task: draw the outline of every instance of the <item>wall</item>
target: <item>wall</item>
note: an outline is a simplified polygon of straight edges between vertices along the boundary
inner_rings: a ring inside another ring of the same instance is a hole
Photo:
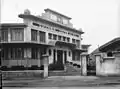
[[[113,56],[115,57],[103,57],[100,55],[102,57],[97,58],[99,57],[96,57],[96,74],[99,75],[107,76],[116,75],[120,75],[120,57],[115,55]],[[117,55],[119,55],[118,53]]]

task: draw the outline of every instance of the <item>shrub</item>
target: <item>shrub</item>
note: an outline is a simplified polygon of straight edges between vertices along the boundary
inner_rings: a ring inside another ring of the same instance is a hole
[[[41,65],[40,68],[40,70],[44,70],[44,65]]]
[[[23,66],[13,66],[9,69],[12,70],[25,70],[25,67]]]
[[[10,69],[6,66],[2,66],[1,69],[2,71],[6,71]]]
[[[73,66],[77,66],[77,64],[73,64]]]
[[[27,69],[31,70],[36,70],[41,69],[36,65],[33,65]]]
[[[79,68],[82,66],[78,65],[76,66]]]
[[[50,71],[57,70],[64,70],[64,65],[62,64],[51,64],[48,66],[48,70],[52,70]]]
[[[70,62],[71,65],[74,63]]]

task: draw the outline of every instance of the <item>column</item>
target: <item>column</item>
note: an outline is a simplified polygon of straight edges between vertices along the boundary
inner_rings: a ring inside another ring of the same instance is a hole
[[[56,64],[58,59],[57,58],[57,49],[55,49],[55,62]]]
[[[43,57],[43,59],[44,71],[43,76],[44,78],[48,77],[48,62],[49,64],[48,59],[49,61],[48,57],[50,57],[46,54],[41,56]]]
[[[12,41],[11,40],[10,28],[8,28],[8,42]]]
[[[64,50],[62,56],[63,54],[63,64],[65,64],[65,52]]]

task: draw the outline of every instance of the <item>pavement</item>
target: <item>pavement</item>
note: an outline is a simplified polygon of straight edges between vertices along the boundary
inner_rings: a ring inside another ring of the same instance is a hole
[[[45,79],[33,78],[29,79],[31,78],[28,79],[24,78],[19,79],[21,78],[18,79],[16,78],[17,79],[3,80],[3,85],[1,86],[6,87],[84,87],[89,86],[87,87],[100,86],[109,86],[120,85],[120,77],[104,77],[88,76],[51,76]]]

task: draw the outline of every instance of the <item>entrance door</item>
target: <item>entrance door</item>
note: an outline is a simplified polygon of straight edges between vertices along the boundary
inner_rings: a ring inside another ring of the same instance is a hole
[[[67,60],[67,53],[68,52],[64,51],[64,61],[66,64]]]
[[[63,51],[61,50],[57,50],[57,63],[59,64],[63,64]]]

